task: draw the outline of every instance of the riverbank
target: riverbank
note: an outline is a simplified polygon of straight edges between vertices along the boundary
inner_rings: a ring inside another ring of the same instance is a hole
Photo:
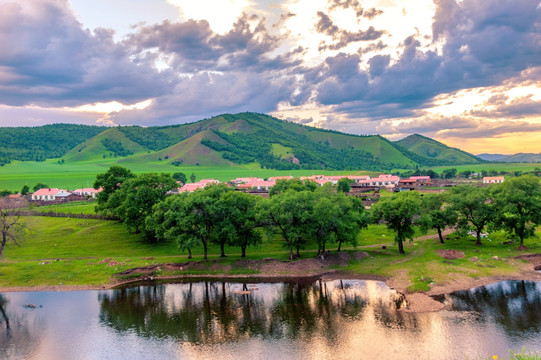
[[[406,255],[399,254],[391,233],[383,226],[371,225],[360,233],[358,248],[344,247],[340,254],[334,248],[323,257],[317,257],[317,248],[301,249],[301,258],[291,261],[279,237],[268,238],[256,248],[249,248],[246,259],[240,256],[238,248],[226,247],[227,258],[221,258],[219,246],[211,245],[208,260],[202,259],[202,249],[193,249],[194,260],[179,251],[175,243],[148,243],[143,241],[140,235],[129,234],[120,223],[91,219],[28,217],[24,219],[31,230],[20,242],[20,246],[5,247],[4,256],[0,261],[0,292],[13,291],[70,291],[111,288],[131,284],[143,280],[175,281],[189,279],[229,279],[253,282],[257,279],[279,281],[341,278],[379,280],[405,294],[410,302],[407,311],[436,311],[441,304],[432,302],[430,296],[483,285],[491,282],[510,279],[541,281],[541,275],[532,269],[541,265],[541,245],[534,240],[527,241],[527,251],[509,243],[502,233],[490,234],[490,239],[485,239],[482,246],[475,246],[473,238],[449,237],[443,245],[434,234],[426,235],[419,233],[414,241],[405,244]]]
[[[516,273],[512,274],[474,278],[454,274],[451,281],[431,284],[430,290],[425,292],[411,292],[407,289],[411,286],[405,270],[399,272],[393,277],[371,274],[363,274],[344,271],[342,268],[351,261],[358,261],[371,256],[366,252],[358,252],[350,253],[344,252],[329,254],[323,257],[304,259],[293,261],[285,261],[276,259],[246,260],[237,260],[237,264],[255,272],[251,274],[227,274],[231,269],[231,265],[222,266],[218,261],[211,261],[213,272],[208,274],[190,274],[189,272],[207,265],[205,262],[166,263],[128,269],[115,275],[110,283],[102,285],[82,285],[22,286],[0,287],[0,292],[43,291],[69,291],[102,290],[144,284],[198,280],[209,280],[251,282],[251,283],[301,281],[313,282],[320,279],[326,281],[341,279],[373,280],[385,282],[388,286],[404,294],[408,305],[401,310],[407,312],[432,312],[444,309],[445,305],[433,299],[434,295],[448,294],[455,291],[471,289],[504,280],[541,281],[541,273],[535,270],[541,265],[541,254],[522,254],[516,260],[528,260],[517,265]],[[218,275],[214,272],[220,272],[227,275]],[[500,261],[509,261],[508,258]],[[178,273],[183,271],[187,273]]]

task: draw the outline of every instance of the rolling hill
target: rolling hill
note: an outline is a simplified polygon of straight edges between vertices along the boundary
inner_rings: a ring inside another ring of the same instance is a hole
[[[187,166],[195,165],[228,167],[241,166],[282,170],[304,169],[369,170],[389,170],[395,168],[408,168],[478,163],[483,161],[472,155],[420,135],[413,135],[394,143],[378,135],[362,136],[348,134],[301,125],[262,114],[252,113],[235,114],[226,114],[188,124],[154,127],[127,126],[100,129],[91,137],[84,137],[69,150],[65,150],[63,154],[54,153],[56,157],[61,157],[67,163],[117,163],[125,165],[140,164]]]
[[[443,162],[445,165],[476,164],[484,162],[486,161],[462,150],[450,147],[430,138],[418,134],[414,134],[396,142],[401,147],[413,153],[426,158]]]
[[[493,154],[482,154],[476,155],[480,158],[486,160],[498,162],[519,163],[537,163],[541,162],[541,153],[518,153],[513,155]]]
[[[76,146],[62,157],[64,161],[75,162],[89,162],[96,161],[108,158],[126,157],[141,152],[147,152],[148,149],[130,139],[118,128],[109,128],[92,138]]]

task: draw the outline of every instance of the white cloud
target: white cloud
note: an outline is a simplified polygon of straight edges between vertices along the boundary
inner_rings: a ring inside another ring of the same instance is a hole
[[[166,0],[172,5],[178,7],[184,20],[192,19],[197,20],[207,20],[211,28],[216,32],[222,34],[228,32],[232,27],[238,17],[245,11],[255,4],[252,0],[199,0],[195,1],[191,0]]]

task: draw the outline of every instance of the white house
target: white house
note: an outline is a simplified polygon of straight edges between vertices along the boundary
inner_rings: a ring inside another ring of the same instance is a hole
[[[103,189],[100,187],[99,189],[89,188],[85,188],[77,189],[73,190],[73,193],[79,196],[88,196],[92,198],[96,198],[96,195],[102,191]]]
[[[42,188],[44,189],[40,189],[32,194],[31,197],[32,200],[43,201],[52,201],[60,199],[63,199],[72,194],[72,193],[69,192],[65,190],[56,188]]]
[[[483,183],[485,184],[500,183],[504,182],[504,177],[502,176],[499,176],[495,177],[483,177]]]

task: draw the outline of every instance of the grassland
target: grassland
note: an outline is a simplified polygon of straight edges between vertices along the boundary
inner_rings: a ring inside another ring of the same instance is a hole
[[[176,243],[145,243],[139,235],[129,234],[120,223],[109,221],[67,218],[27,217],[23,219],[28,225],[30,230],[20,242],[21,247],[10,244],[5,248],[3,257],[0,261],[0,287],[55,285],[89,285],[98,286],[114,282],[116,273],[133,268],[165,263],[184,263],[188,261],[187,254],[179,252]],[[502,245],[505,238],[503,233],[490,234],[491,241],[485,240],[482,247],[475,246],[473,239],[460,238],[441,244],[433,238],[422,237],[412,243],[406,243],[406,255],[399,255],[393,240],[394,235],[383,226],[371,225],[359,235],[359,248],[344,247],[345,252],[365,251],[370,255],[362,260],[351,260],[347,265],[334,268],[354,274],[365,274],[390,277],[402,277],[411,292],[429,290],[432,283],[440,284],[462,277],[469,278],[510,276],[516,273],[525,263],[513,257],[522,253],[515,245]],[[219,258],[219,247],[211,246],[209,250],[209,259],[201,269],[184,274],[230,275],[255,274],[236,262],[241,259],[238,248],[226,248],[227,259]],[[248,249],[248,259],[273,258],[286,261],[288,256],[279,237],[272,237],[257,247]],[[453,249],[462,251],[466,254],[463,259],[445,260],[436,254],[438,249]],[[540,240],[528,240],[526,244],[529,248],[528,252],[541,253]],[[301,251],[302,259],[314,258],[316,254],[315,245]],[[195,248],[193,261],[202,261],[202,249]],[[90,211],[90,205],[72,205],[79,211]],[[69,211],[69,207],[62,205],[55,210],[61,212]],[[155,275],[179,275],[165,271]],[[330,250],[335,250],[335,245],[329,245]],[[469,261],[473,257],[477,257],[478,261]]]
[[[31,188],[38,182],[44,183],[52,187],[74,189],[84,187],[91,187],[97,174],[106,172],[109,167],[116,164],[112,159],[103,159],[99,161],[58,164],[58,158],[41,162],[27,162],[15,161],[0,168],[0,189],[7,189],[11,191],[19,191],[25,184]],[[174,166],[158,160],[153,162],[120,164],[138,174],[145,172],[163,172],[167,173],[182,172],[189,177],[191,173],[195,174],[197,179],[212,178],[221,181],[227,181],[239,177],[250,177],[255,176],[265,178],[272,176],[300,176],[320,174],[374,174],[374,172],[362,171],[333,171],[311,170],[284,170],[262,169],[253,165],[233,166],[215,166],[211,167],[195,166]]]

